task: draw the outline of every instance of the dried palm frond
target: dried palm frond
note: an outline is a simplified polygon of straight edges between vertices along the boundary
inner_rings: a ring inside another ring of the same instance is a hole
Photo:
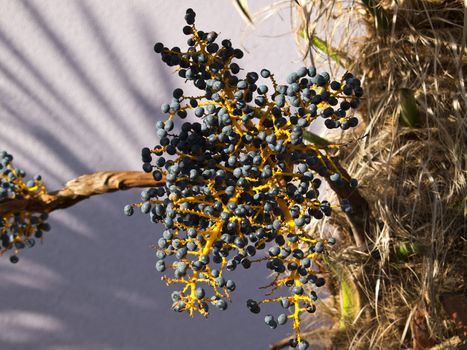
[[[457,329],[440,301],[444,293],[460,292],[467,304],[465,279],[467,227],[467,99],[464,76],[467,66],[466,44],[467,36],[467,5],[458,0],[349,1],[331,0],[296,0],[289,2],[297,41],[304,58],[317,65],[327,65],[333,76],[347,69],[362,78],[366,99],[360,110],[362,118],[360,132],[368,136],[342,151],[343,163],[352,176],[358,178],[373,215],[371,228],[367,234],[367,252],[356,251],[343,242],[340,250],[330,257],[331,263],[342,266],[358,286],[362,310],[353,322],[326,334],[333,338],[332,344],[323,344],[326,348],[343,349],[347,348],[358,349],[448,348],[451,339],[456,339],[456,346],[462,342],[462,330]],[[341,231],[352,230],[343,216],[338,215],[310,229],[328,231],[330,226]],[[328,133],[328,140],[340,136]]]

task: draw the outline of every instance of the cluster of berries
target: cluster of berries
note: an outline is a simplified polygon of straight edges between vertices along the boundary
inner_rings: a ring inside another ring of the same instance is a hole
[[[42,238],[44,231],[50,231],[50,226],[46,221],[48,217],[47,213],[35,214],[28,212],[11,212],[0,218],[0,239],[1,243],[0,250],[0,256],[9,251],[13,251],[13,255],[9,256],[12,263],[17,263],[19,259],[17,255],[21,249],[33,247],[35,243],[35,238]],[[21,199],[28,200],[46,193],[45,186],[41,180],[41,176],[37,176],[33,179],[25,182],[26,174],[24,170],[15,168],[12,163],[13,156],[4,151],[0,152],[0,202],[12,199]]]
[[[176,68],[180,77],[194,84],[201,92],[200,96],[186,96],[182,89],[174,89],[172,100],[160,108],[168,118],[155,124],[160,143],[155,147],[142,149],[143,171],[152,173],[156,181],[166,180],[164,186],[144,190],[141,195],[142,202],[124,207],[125,214],[131,215],[137,207],[155,223],[163,223],[166,228],[156,245],[158,260],[155,267],[160,273],[172,268],[173,276],[162,276],[167,284],[180,284],[182,290],[172,293],[173,309],[177,311],[198,312],[207,317],[210,305],[224,311],[237,284],[225,275],[237,268],[247,269],[255,262],[263,262],[276,276],[272,284],[272,292],[288,289],[287,295],[260,301],[248,300],[247,307],[254,313],[259,313],[263,303],[278,302],[289,311],[276,317],[267,314],[265,321],[272,329],[292,319],[296,337],[290,344],[303,350],[309,346],[300,336],[300,317],[303,312],[314,312],[318,288],[325,284],[319,257],[336,240],[316,238],[304,228],[311,222],[332,214],[333,206],[328,201],[320,199],[320,188],[323,177],[342,186],[357,187],[357,181],[343,175],[333,161],[332,149],[338,145],[325,146],[305,143],[303,135],[312,122],[321,118],[327,127],[347,129],[356,126],[359,121],[349,112],[358,107],[362,91],[359,81],[347,72],[340,82],[331,81],[328,72],[318,74],[314,67],[303,67],[288,76],[287,84],[279,85],[270,70],[244,73],[234,60],[243,58],[243,51],[233,47],[230,40],[217,41],[217,33],[198,31],[194,25],[195,13],[189,8],[185,17],[187,24],[182,31],[189,36],[187,50],[183,51],[178,47],[168,48],[158,42],[154,48],[166,64]],[[351,208],[344,199],[343,210],[351,212]],[[194,119],[185,120],[190,110],[194,113]]]

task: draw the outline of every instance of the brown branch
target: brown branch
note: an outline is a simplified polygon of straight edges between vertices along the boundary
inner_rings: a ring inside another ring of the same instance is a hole
[[[23,199],[7,199],[0,202],[0,217],[4,216],[9,213],[15,213],[23,211],[32,212],[46,212],[48,213],[57,209],[63,209],[71,206],[94,195],[113,192],[133,188],[163,186],[166,180],[155,181],[150,173],[139,172],[135,171],[126,171],[120,172],[108,171],[83,175],[71,180],[60,190],[44,194],[36,198],[27,200]],[[338,186],[336,183],[329,180],[329,176],[326,176],[326,180],[339,197],[339,200],[348,199],[353,209],[353,213],[347,216],[352,228],[353,237],[357,246],[362,247],[365,242],[365,232],[368,232],[369,212],[367,201],[360,195],[358,189],[350,188],[346,182],[343,186]],[[350,178],[346,170],[335,160],[334,163],[345,178]]]
[[[92,196],[100,194],[107,193],[134,188],[163,186],[166,180],[156,181],[154,180],[151,173],[147,173],[134,171],[106,171],[82,175],[67,182],[63,188],[57,191],[46,193],[34,199],[9,199],[0,201],[0,218],[9,213],[15,213],[23,211],[31,212],[48,213],[57,209],[64,209]]]
[[[353,238],[357,247],[362,248],[365,246],[366,240],[366,235],[369,231],[369,224],[370,212],[368,203],[364,197],[359,192],[358,188],[352,188],[347,181],[343,181],[343,183],[339,184],[337,182],[331,181],[330,177],[331,173],[329,171],[324,177],[331,188],[337,195],[340,203],[345,199],[349,201],[349,203],[352,208],[352,214],[345,214],[351,227]],[[351,177],[346,170],[342,166],[337,159],[330,160],[323,158],[327,169],[331,169],[335,166],[344,179],[350,179]],[[313,165],[313,169],[318,173],[321,164]]]

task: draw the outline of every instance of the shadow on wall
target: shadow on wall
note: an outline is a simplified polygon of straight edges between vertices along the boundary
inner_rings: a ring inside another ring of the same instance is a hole
[[[146,220],[125,221],[122,210],[124,204],[138,197],[135,193],[123,193],[104,198],[94,198],[64,212],[56,212],[51,216],[52,232],[47,235],[43,245],[38,243],[33,249],[22,254],[20,263],[12,266],[7,259],[0,260],[0,293],[3,301],[0,306],[0,349],[67,349],[69,343],[82,344],[85,349],[148,349],[135,343],[135,339],[144,336],[146,345],[154,341],[145,328],[146,322],[154,321],[158,311],[157,293],[168,296],[167,291],[155,275],[152,266],[153,255],[149,245],[153,243],[153,236],[146,233],[161,230]],[[0,96],[1,136],[0,147],[7,149],[16,156],[15,163],[27,170],[32,167],[39,170],[47,182],[53,181],[57,186],[68,179],[63,173],[57,173],[55,164],[66,167],[67,173],[75,176],[100,169],[93,169],[80,150],[94,143],[102,144],[103,154],[117,159],[106,166],[121,163],[122,168],[130,164],[113,147],[115,135],[96,129],[91,116],[85,114],[79,106],[82,101],[75,101],[71,91],[73,87],[65,82],[59,85],[50,74],[35,63],[16,42],[15,33],[0,27],[0,49],[8,53],[15,61],[0,62],[0,79],[4,81]],[[39,7],[32,1],[21,1],[22,9],[38,30],[46,39],[57,55],[63,59],[75,79],[71,82],[87,90],[100,112],[98,118],[112,124],[124,138],[124,149],[136,148],[137,162],[139,166],[139,143],[149,141],[147,129],[154,124],[159,110],[156,91],[143,92],[131,78],[130,67],[126,67],[108,40],[109,34],[86,3],[77,1],[77,14],[93,34],[89,39],[98,42],[112,72],[126,93],[126,98],[142,108],[140,114],[129,117],[120,112],[118,105],[112,104],[107,91],[101,91],[95,83],[91,72],[87,70],[73,52],[72,41],[65,40],[49,23]],[[129,329],[114,329],[122,323],[113,324],[105,315],[128,321]],[[157,79],[169,84],[171,79],[164,69],[158,69]],[[33,144],[39,144],[45,155],[39,157]],[[119,333],[124,335],[114,339],[112,335]],[[93,335],[86,339],[82,339],[85,334]],[[154,61],[158,68],[163,64]],[[139,327],[141,334],[134,334]],[[88,276],[89,282],[81,277]],[[164,309],[168,309],[164,299]]]
[[[108,73],[120,83],[115,87],[125,91],[125,100],[121,103],[139,106],[140,113],[128,115],[121,113],[119,105],[112,102],[112,91],[101,91],[92,74],[78,59],[73,45],[77,45],[75,41],[59,36],[60,31],[51,27],[45,16],[34,2],[21,1],[22,6],[31,22],[39,29],[36,35],[43,35],[52,49],[54,55],[64,61],[68,70],[74,79],[69,86],[55,82],[49,71],[44,72],[15,43],[14,34],[0,27],[0,46],[28,73],[18,76],[15,71],[15,67],[10,68],[6,62],[0,62],[0,72],[10,85],[20,92],[20,98],[28,104],[24,110],[19,111],[20,101],[12,101],[8,91],[3,91],[0,102],[6,111],[24,128],[22,132],[41,142],[49,154],[59,157],[58,162],[70,166],[70,173],[77,175],[84,172],[95,171],[86,164],[79,161],[78,147],[89,147],[97,143],[103,149],[121,146],[118,153],[120,158],[113,163],[121,167],[134,162],[134,158],[128,156],[132,151],[139,155],[140,145],[147,141],[148,128],[152,128],[160,111],[157,90],[147,92],[141,90],[131,77],[131,66],[126,66],[111,44],[110,36],[86,2],[76,2],[77,14],[85,27],[91,30],[90,41],[95,41],[100,47],[100,55],[106,58],[108,64],[101,69],[112,70]],[[110,134],[106,128],[96,128],[95,115],[86,115],[81,107],[83,103],[96,105],[99,121],[115,131],[115,134]],[[157,68],[157,75],[154,80],[170,84],[172,79],[159,61],[140,60],[149,64],[155,64]],[[75,85],[86,90],[92,101],[75,101],[72,91]],[[34,154],[23,150],[21,160],[33,163]],[[13,139],[3,145],[9,149],[20,147]],[[140,51],[154,56],[151,44]],[[8,128],[2,135],[4,140],[11,133]],[[38,85],[42,96],[35,92],[34,85]],[[173,90],[169,84],[165,91]],[[142,19],[135,18],[139,23]]]

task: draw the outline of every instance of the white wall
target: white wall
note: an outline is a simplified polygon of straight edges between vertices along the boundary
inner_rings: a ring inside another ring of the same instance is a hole
[[[100,170],[140,170],[140,148],[156,144],[154,124],[161,116],[159,105],[169,99],[172,90],[182,83],[152,50],[156,40],[171,45],[184,45],[187,39],[181,32],[185,8],[192,7],[197,13],[198,28],[221,31],[221,36],[244,44],[249,52],[242,61],[247,70],[268,67],[282,79],[301,64],[291,35],[269,38],[290,31],[286,10],[283,18],[275,16],[241,40],[243,23],[230,1],[106,0],[0,0],[0,147],[14,154],[16,165],[25,169],[29,175],[42,174],[50,191],[56,189],[69,179],[84,173]],[[19,264],[11,265],[6,257],[0,258],[0,350],[116,349],[120,350],[173,349],[195,350],[202,349],[265,349],[290,331],[290,325],[272,332],[263,322],[263,317],[248,313],[244,301],[251,296],[259,298],[258,286],[268,284],[266,269],[261,266],[245,274],[235,273],[238,289],[233,294],[233,303],[225,313],[214,311],[208,320],[198,318],[191,320],[186,314],[177,314],[170,310],[170,289],[165,286],[154,269],[155,257],[150,247],[162,229],[141,215],[127,219],[121,210],[126,203],[137,201],[139,190],[93,198],[65,211],[56,211],[50,218],[52,229],[43,243],[21,254]],[[255,1],[255,9],[265,5],[269,1]]]

